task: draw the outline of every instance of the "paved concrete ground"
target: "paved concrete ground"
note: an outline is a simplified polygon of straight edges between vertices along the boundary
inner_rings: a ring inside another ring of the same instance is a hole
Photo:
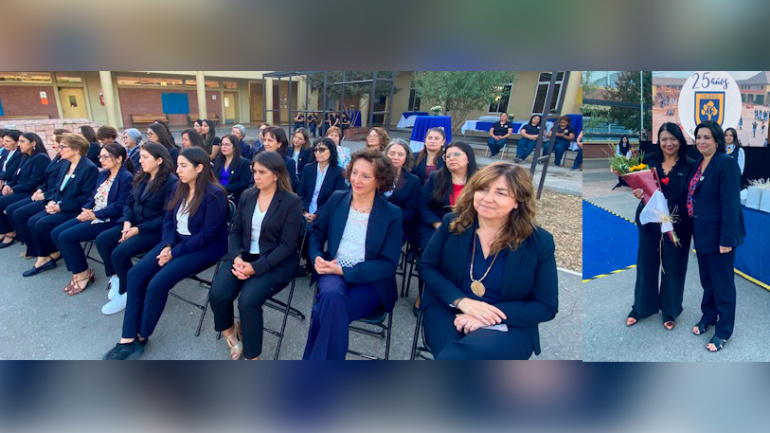
[[[583,360],[591,361],[770,361],[770,328],[766,327],[768,313],[770,309],[770,294],[767,290],[736,275],[735,279],[737,291],[737,316],[734,334],[723,350],[717,353],[710,353],[704,348],[714,333],[712,326],[704,336],[694,336],[691,331],[692,327],[700,318],[700,303],[703,291],[698,274],[697,257],[691,253],[689,261],[683,304],[684,310],[677,320],[676,328],[670,332],[663,328],[660,313],[643,320],[631,327],[625,326],[625,320],[632,306],[636,271],[632,269],[588,282],[583,284]],[[632,220],[638,201],[632,196],[628,187],[610,190],[617,182],[617,178],[606,169],[597,168],[584,171],[584,191],[586,199],[602,207]]]
[[[100,359],[120,338],[123,313],[106,317],[99,311],[106,301],[106,279],[101,265],[89,262],[96,272],[96,282],[81,294],[71,297],[61,292],[71,276],[61,262],[54,270],[24,279],[20,274],[33,265],[33,261],[19,258],[24,246],[17,244],[0,251],[0,260],[5,265],[0,291],[0,359]],[[193,336],[199,316],[199,310],[171,296],[143,359],[229,359],[224,340],[216,340],[211,311],[207,312],[200,337]],[[538,359],[579,359],[582,346],[580,319],[581,300],[580,277],[559,271],[560,311],[556,319],[541,326],[542,355]],[[410,298],[402,298],[397,303],[394,314],[391,359],[409,359],[415,324],[411,309],[416,291],[411,289]],[[309,321],[289,317],[280,359],[300,359],[306,342]],[[384,340],[351,332],[351,348],[383,356]],[[309,316],[312,300],[308,277],[297,280],[293,306]],[[184,280],[173,291],[201,303],[205,299],[206,289],[192,280]],[[266,307],[265,318],[267,328],[278,329],[283,315]],[[278,339],[265,333],[263,356],[271,359]],[[288,288],[278,297],[285,300]],[[204,276],[212,275],[210,269]]]

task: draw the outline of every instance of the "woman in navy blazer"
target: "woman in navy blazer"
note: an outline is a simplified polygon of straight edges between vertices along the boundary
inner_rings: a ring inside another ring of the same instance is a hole
[[[457,203],[455,213],[445,215],[441,225],[422,255],[418,268],[426,289],[423,295],[424,326],[426,341],[436,359],[470,360],[487,359],[528,359],[532,353],[540,354],[538,324],[553,319],[558,311],[558,286],[553,235],[535,225],[535,197],[530,177],[526,169],[501,161],[483,168],[468,182]]]
[[[395,273],[401,250],[402,222],[400,209],[386,200],[381,194],[392,187],[395,174],[389,160],[378,152],[359,151],[352,155],[348,176],[351,184],[351,191],[340,191],[333,194],[320,216],[310,229],[309,242],[309,252],[315,271],[318,275],[318,292],[313,309],[308,339],[302,359],[323,359],[344,360],[348,349],[348,327],[350,322],[383,311],[391,312],[397,299],[397,294]]]
[[[213,176],[209,155],[202,149],[193,147],[183,150],[178,158],[177,173],[180,183],[168,206],[164,219],[161,243],[145,255],[128,273],[127,282],[128,297],[124,317],[122,338],[116,346],[104,355],[103,359],[114,360],[136,359],[140,357],[161,316],[170,291],[175,284],[212,266],[227,252],[227,204],[226,193]]]
[[[219,152],[213,163],[213,172],[215,177],[232,197],[233,201],[238,204],[241,193],[249,187],[251,182],[251,172],[249,167],[250,163],[246,158],[241,157],[239,140],[235,135],[231,134],[223,137],[221,139]]]
[[[295,160],[297,175],[300,180],[303,173],[304,168],[308,163],[312,163],[314,159],[313,149],[310,143],[308,131],[304,128],[301,127],[296,130],[292,136],[291,149],[290,147],[288,156]]]
[[[94,279],[94,271],[88,267],[84,250],[81,246],[81,242],[92,241],[101,233],[117,225],[117,220],[122,216],[124,205],[130,193],[133,176],[133,162],[128,157],[124,147],[116,143],[111,143],[103,146],[100,152],[99,159],[104,170],[100,173],[90,198],[77,217],[58,226],[52,232],[52,238],[63,257],[68,270],[72,273],[71,281],[64,287],[64,292],[71,296],[83,292]]]
[[[733,332],[735,317],[736,292],[734,278],[735,248],[741,245],[745,236],[745,227],[740,205],[740,169],[736,160],[727,155],[724,134],[719,124],[713,121],[706,121],[698,125],[694,132],[696,145],[702,156],[696,164],[688,185],[686,209],[693,222],[693,238],[698,260],[700,277],[704,290],[701,306],[702,317],[692,330],[695,335],[704,334],[710,325],[715,325],[715,334],[707,346],[708,351],[720,351]]]
[[[37,261],[33,267],[23,273],[25,277],[31,276],[54,268],[60,255],[52,237],[53,230],[58,226],[78,216],[82,209],[92,196],[99,172],[95,164],[86,157],[90,145],[84,137],[74,134],[64,134],[60,146],[60,152],[63,159],[67,161],[60,171],[54,192],[47,200],[44,210],[32,216],[26,221],[19,221],[19,212],[13,213],[13,225],[18,228],[22,224],[26,224],[29,235],[28,249],[29,255],[37,257]]]
[[[69,162],[62,159],[59,153],[59,145],[63,135],[69,131],[62,129],[56,129],[51,137],[50,144],[55,153],[55,157],[51,160],[45,169],[43,180],[39,183],[35,192],[29,197],[23,199],[10,205],[6,208],[5,213],[15,233],[18,240],[25,243],[28,248],[29,242],[29,234],[27,230],[26,221],[34,215],[44,210],[47,201],[45,197],[52,197],[56,189],[56,184],[61,166]],[[22,256],[29,257],[28,249]]]
[[[401,139],[393,139],[384,151],[385,155],[389,158],[396,171],[396,180],[392,189],[384,194],[388,201],[398,206],[402,212],[402,218],[403,238],[402,243],[414,240],[416,235],[414,224],[417,214],[422,185],[418,177],[408,171],[412,161],[412,154],[406,142]]]
[[[124,206],[123,215],[118,221],[117,225],[103,232],[96,237],[95,244],[104,263],[106,276],[109,277],[108,292],[109,302],[102,307],[102,313],[108,315],[117,313],[125,309],[127,298],[127,273],[133,267],[132,257],[148,252],[161,241],[161,232],[166,208],[177,187],[178,182],[168,149],[159,143],[149,142],[141,145],[140,152],[140,169],[133,178],[131,191]]]
[[[0,248],[4,248],[16,241],[16,235],[5,211],[11,205],[30,197],[45,176],[45,170],[50,161],[41,138],[35,133],[25,133],[19,139],[18,150],[21,154],[21,162],[13,179],[2,188],[2,196],[0,196],[0,233],[4,234]]]
[[[289,141],[283,128],[275,127],[269,127],[264,130],[263,137],[263,150],[267,151],[276,152],[281,156],[287,168],[290,178],[290,183],[293,191],[297,191],[299,183],[297,173],[296,162],[286,154],[289,152]]]
[[[16,175],[17,171],[22,159],[22,154],[18,148],[18,142],[22,136],[22,132],[18,130],[11,130],[6,132],[5,136],[2,139],[2,144],[5,150],[3,154],[0,158],[0,186],[2,186],[13,180]]]
[[[243,355],[247,359],[257,359],[262,352],[263,320],[262,308],[265,302],[286,287],[297,275],[299,264],[297,242],[303,223],[301,202],[298,196],[291,192],[288,173],[281,157],[273,152],[263,152],[256,155],[252,164],[255,188],[245,191],[237,210],[229,238],[229,251],[213,282],[210,292],[211,309],[214,315],[215,330],[222,333],[228,345],[231,358],[236,361]],[[243,340],[240,342],[241,324],[234,321],[233,301],[238,298]]]
[[[428,129],[426,135],[424,148],[419,152],[413,154],[415,162],[412,172],[420,179],[422,185],[427,183],[429,177],[432,172],[439,170],[445,166],[443,157],[444,147],[446,143],[446,136],[443,128],[438,127]]]
[[[305,165],[299,186],[298,193],[302,201],[303,214],[308,223],[315,221],[322,211],[327,201],[335,191],[347,189],[343,169],[338,166],[338,156],[336,146],[332,140],[327,138],[323,138],[316,141],[313,148],[315,156],[315,161]],[[324,173],[322,183],[318,185],[319,173]]]

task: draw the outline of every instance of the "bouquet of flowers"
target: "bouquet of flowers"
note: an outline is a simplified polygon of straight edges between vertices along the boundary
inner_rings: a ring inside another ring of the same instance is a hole
[[[674,208],[674,212],[669,212],[667,200],[661,190],[656,190],[652,195],[640,214],[640,223],[645,224],[652,222],[661,224],[661,232],[667,235],[672,243],[677,246],[680,246],[680,241],[675,232],[673,224],[678,222],[678,217]]]
[[[442,107],[439,105],[438,105],[431,107],[430,110],[434,115],[438,115],[442,110]]]

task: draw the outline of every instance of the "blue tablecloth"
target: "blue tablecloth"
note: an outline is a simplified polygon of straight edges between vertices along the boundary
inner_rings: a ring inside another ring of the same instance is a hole
[[[496,122],[476,120],[470,120],[465,122],[462,128],[463,134],[468,130],[474,130],[488,132]],[[571,125],[575,131],[576,137],[579,135],[582,130],[583,120],[581,114],[569,114],[567,115],[570,119]],[[513,133],[518,134],[522,126],[528,123],[529,119],[525,120],[517,121],[512,122],[513,126]],[[547,124],[547,131],[549,131],[553,123],[550,120]]]
[[[361,115],[361,111],[359,110],[347,110],[346,112],[350,118],[352,127],[360,127],[362,123]]]
[[[410,143],[411,150],[418,153],[424,146],[425,137],[428,129],[435,127],[443,127],[446,135],[446,143],[451,143],[451,128],[452,130],[451,116],[417,116],[415,121]]]
[[[766,229],[770,226],[770,213],[759,211],[742,206],[743,213],[746,229],[746,236],[744,239],[744,244],[736,248],[735,265],[736,269],[770,287],[770,249],[766,246],[770,245],[770,230]]]
[[[408,128],[414,126],[414,121],[416,120],[416,116],[425,116],[429,114],[426,112],[404,112],[401,117],[397,125],[397,128]]]

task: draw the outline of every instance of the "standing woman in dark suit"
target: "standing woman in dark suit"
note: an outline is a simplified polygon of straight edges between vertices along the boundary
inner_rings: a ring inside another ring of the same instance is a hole
[[[387,158],[379,153],[360,151],[353,154],[347,171],[352,191],[337,192],[332,195],[320,217],[310,229],[309,242],[310,257],[318,276],[318,292],[313,309],[308,339],[302,359],[313,359],[344,360],[348,349],[349,322],[383,311],[392,311],[397,298],[395,273],[400,255],[402,232],[401,210],[389,202],[380,194],[392,187],[394,180],[394,171]]]
[[[133,176],[133,161],[128,159],[126,149],[115,142],[103,146],[100,152],[100,160],[104,169],[99,175],[89,201],[85,204],[77,217],[58,226],[52,232],[52,238],[63,257],[68,270],[73,274],[63,291],[69,295],[75,295],[84,291],[90,282],[94,282],[94,271],[88,267],[85,252],[81,246],[81,242],[92,241],[101,233],[119,224],[118,220],[123,214],[123,208],[130,193]]]
[[[8,207],[13,204],[30,197],[45,176],[45,170],[50,161],[41,138],[35,133],[25,133],[18,140],[18,151],[21,155],[21,162],[13,179],[2,187],[2,196],[0,196],[0,233],[4,233],[0,248],[4,248],[15,242],[17,237],[5,212]]]
[[[658,137],[661,157],[656,155],[647,162],[650,167],[655,169],[660,180],[661,190],[668,202],[669,212],[678,214],[678,221],[673,227],[680,241],[680,246],[673,244],[667,236],[661,233],[661,225],[656,223],[642,224],[639,217],[646,204],[640,201],[637,208],[635,221],[639,231],[639,241],[634,298],[634,303],[626,322],[626,326],[632,326],[639,320],[662,311],[662,324],[668,331],[675,327],[675,320],[682,311],[682,304],[692,230],[692,223],[686,212],[687,186],[694,162],[687,155],[686,141],[678,125],[667,121],[659,128]],[[643,193],[641,189],[634,189],[633,193],[635,197],[641,200]],[[660,272],[660,286],[657,278]]]
[[[232,195],[234,203],[239,203],[239,199],[242,192],[248,188],[250,183],[251,173],[248,160],[240,156],[240,142],[234,134],[223,136],[220,143],[220,151],[213,163],[213,172],[215,177],[226,190],[228,194]]]
[[[706,120],[694,128],[695,143],[702,156],[697,163],[688,185],[686,206],[688,215],[693,219],[693,238],[698,260],[700,278],[704,291],[701,307],[703,318],[692,328],[695,335],[704,334],[710,325],[715,325],[715,334],[707,346],[708,350],[714,352],[721,350],[734,331],[736,292],[734,278],[735,248],[741,245],[745,236],[745,227],[740,205],[740,169],[736,160],[725,153],[724,133],[718,123]]]
[[[122,216],[118,221],[118,225],[100,234],[94,242],[104,263],[105,273],[109,280],[108,303],[102,307],[102,313],[108,315],[117,313],[125,309],[127,298],[127,275],[132,266],[132,257],[148,252],[160,242],[165,209],[177,187],[178,179],[174,173],[174,169],[167,149],[159,143],[149,142],[142,145],[140,151],[140,167],[133,179],[131,192],[126,201]]]
[[[384,193],[387,200],[400,208],[402,212],[402,220],[403,238],[402,243],[413,240],[416,235],[414,228],[422,186],[418,177],[409,172],[412,161],[412,153],[407,143],[401,139],[393,139],[383,152],[390,160],[395,170],[396,176],[396,180],[392,189]],[[379,151],[378,147],[375,151]]]
[[[43,180],[39,184],[36,191],[28,198],[23,199],[10,205],[6,208],[5,213],[19,241],[24,242],[27,246],[27,251],[21,254],[23,258],[32,258],[29,254],[29,234],[27,231],[26,221],[34,215],[44,210],[47,197],[53,197],[61,166],[68,161],[62,159],[59,150],[59,146],[63,135],[69,131],[62,129],[56,129],[52,137],[51,146],[55,153],[55,156],[46,167]]]
[[[337,159],[337,148],[331,139],[325,138],[316,140],[313,150],[316,161],[305,165],[298,190],[298,194],[302,201],[303,215],[308,223],[313,223],[321,213],[327,201],[335,191],[347,189],[343,173],[343,169],[338,166]]]
[[[210,159],[214,160],[219,152],[219,147],[221,142],[220,138],[216,136],[216,131],[214,121],[207,119],[201,120],[200,134],[204,143],[205,149],[210,155]]]
[[[502,162],[489,165],[473,176],[459,198],[454,213],[444,216],[442,224],[422,255],[418,268],[426,289],[423,299],[425,337],[435,359],[466,360],[528,359],[532,353],[540,354],[538,324],[553,319],[558,311],[558,285],[553,236],[535,224],[535,197],[529,173],[521,167]]]
[[[164,126],[158,123],[154,123],[149,126],[147,132],[149,141],[159,143],[166,147],[172,158],[172,162],[176,168],[176,165],[178,156],[180,152],[178,147],[173,143],[169,134]]]
[[[19,212],[14,213],[13,224],[17,229],[22,224],[26,225],[28,235],[28,255],[37,257],[37,261],[33,267],[22,274],[26,277],[55,268],[59,255],[57,248],[52,238],[52,231],[58,226],[78,216],[86,203],[91,199],[98,176],[98,169],[92,161],[85,157],[89,148],[89,144],[86,139],[81,136],[73,134],[64,134],[60,146],[60,153],[63,159],[67,161],[60,170],[53,195],[48,199],[44,210],[23,221],[18,220]]]
[[[283,128],[275,127],[269,127],[265,129],[263,138],[264,150],[272,152],[277,152],[282,158],[287,168],[289,174],[292,191],[296,191],[298,187],[298,181],[296,165],[295,161],[286,154],[289,152],[289,141]]]
[[[228,344],[231,358],[235,361],[243,355],[247,359],[258,359],[262,351],[263,321],[262,307],[269,298],[275,296],[296,277],[299,263],[296,244],[303,224],[300,198],[291,191],[288,173],[282,158],[274,152],[263,152],[254,157],[253,167],[255,188],[245,191],[239,204],[229,239],[229,253],[215,278],[210,291],[211,308],[214,315],[215,330],[221,332]],[[234,322],[233,301],[239,297],[239,308],[242,325],[243,344],[239,340],[240,324]]]
[[[308,131],[304,128],[300,127],[292,134],[292,145],[290,149],[290,157],[295,161],[296,167],[296,174],[300,179],[305,165],[313,161],[313,152],[309,138]]]
[[[168,206],[164,219],[161,243],[151,250],[130,270],[127,278],[128,299],[124,316],[122,338],[116,346],[104,355],[103,359],[112,360],[136,359],[140,357],[161,316],[168,297],[168,293],[177,283],[214,265],[227,251],[227,230],[226,226],[227,208],[226,193],[213,176],[209,157],[203,149],[191,148],[183,150],[178,159],[177,172],[180,181],[179,186]]]
[[[446,136],[443,128],[438,127],[428,129],[425,139],[425,146],[421,151],[414,154],[415,165],[412,171],[420,180],[422,185],[427,183],[429,177],[432,172],[439,170],[444,166],[443,153],[444,155],[444,146],[446,142]]]

